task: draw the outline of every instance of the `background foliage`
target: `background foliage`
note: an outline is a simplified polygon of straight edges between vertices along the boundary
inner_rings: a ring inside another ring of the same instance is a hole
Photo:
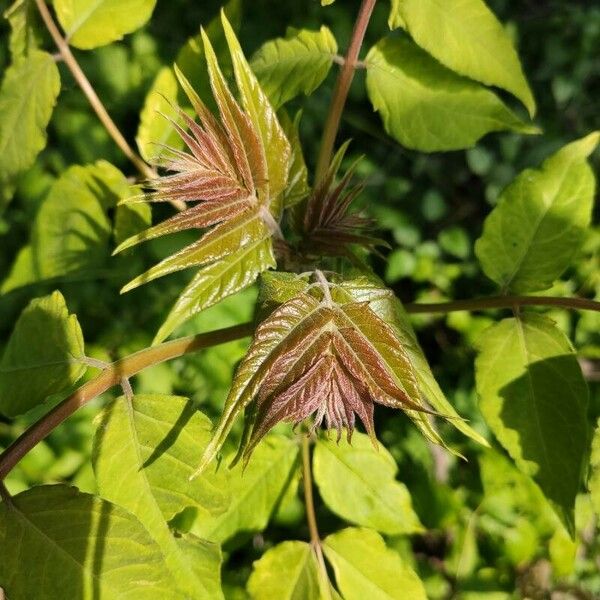
[[[600,499],[580,490],[576,503],[573,542],[537,486],[518,471],[498,444],[489,450],[467,440],[450,425],[442,425],[443,436],[468,459],[468,463],[429,446],[404,416],[379,408],[377,436],[388,451],[366,452],[360,434],[347,452],[329,441],[318,442],[313,470],[319,493],[317,514],[327,556],[343,597],[370,598],[358,571],[378,569],[381,590],[393,589],[399,572],[412,597],[496,600],[515,598],[587,598],[600,597]],[[600,8],[591,2],[489,0],[489,4],[515,38],[537,102],[542,137],[505,133],[490,135],[467,151],[428,155],[408,150],[389,138],[366,97],[365,73],[359,69],[343,119],[340,139],[353,138],[346,163],[364,154],[357,171],[367,182],[360,203],[376,219],[393,251],[372,260],[375,268],[403,301],[465,298],[495,293],[475,258],[474,243],[502,189],[526,167],[538,167],[550,153],[600,127]],[[190,510],[179,512],[177,498],[163,497],[147,469],[143,500],[129,498],[114,477],[102,477],[111,447],[148,461],[134,440],[160,439],[165,425],[149,423],[158,394],[182,396],[173,406],[174,420],[185,415],[187,397],[213,419],[218,416],[231,381],[232,368],[243,355],[249,340],[240,340],[148,369],[131,381],[137,393],[135,418],[128,420],[108,393],[84,408],[26,456],[5,482],[13,495],[39,483],[67,482],[107,500],[103,504],[89,496],[71,497],[68,488],[55,488],[56,508],[89,506],[97,521],[78,524],[84,532],[106,526],[144,548],[137,569],[156,561],[161,550],[183,581],[207,581],[186,559],[194,552],[196,565],[219,561],[217,545],[198,543],[195,536],[223,545],[223,587],[227,598],[282,598],[273,578],[296,563],[301,589],[314,583],[316,568],[304,542],[309,537],[299,492],[298,447],[275,433],[258,449],[243,478],[238,468],[227,474],[233,502],[212,497],[211,510],[201,519]],[[135,173],[96,118],[69,72],[58,62],[62,89],[48,128],[48,143],[33,166],[17,179],[11,177],[11,155],[4,152],[0,204],[0,350],[4,351],[18,315],[29,301],[59,289],[85,334],[87,356],[110,361],[148,345],[190,274],[181,272],[120,297],[119,289],[133,277],[195,237],[190,233],[154,240],[124,258],[110,258],[113,247],[149,221],[146,208],[115,207],[127,193],[127,182],[108,162],[132,178]],[[186,42],[217,15],[220,2],[158,1],[147,25],[120,19],[125,38],[89,52],[75,51],[79,62],[128,140],[145,136],[139,126],[141,106],[163,103],[157,94],[146,97],[153,83],[169,98],[178,92],[165,67],[186,51]],[[480,413],[488,417],[496,408],[477,403],[474,364],[476,347],[484,350],[492,335],[509,336],[511,331],[484,332],[495,315],[461,313],[413,318],[427,357],[450,401],[486,439],[493,439]],[[345,49],[359,2],[339,0],[325,10],[315,1],[283,3],[259,0],[244,7],[239,39],[248,57],[266,41],[284,35],[287,26],[315,29],[326,24]],[[574,342],[591,393],[585,417],[592,428],[600,416],[600,319],[597,313],[545,311]],[[600,229],[589,228],[577,258],[548,293],[600,298]],[[301,94],[287,106],[304,110],[300,134],[309,168],[313,166],[334,78],[331,71],[322,89],[308,98]],[[256,291],[253,287],[195,317],[178,330],[182,335],[231,325],[251,318]],[[47,404],[16,418],[0,397],[0,446],[5,446],[46,410]],[[380,2],[376,8],[364,46],[369,49],[387,29],[388,3]],[[154,514],[153,540],[165,540],[160,549],[129,516],[119,518],[122,507]],[[199,455],[182,439],[169,450],[176,455],[185,481]],[[0,23],[0,64],[4,70],[10,62],[8,22]],[[41,82],[32,74],[32,93],[57,94],[55,76]],[[42,397],[75,382],[82,374],[66,367],[59,386],[43,390]],[[163,523],[174,518],[186,535],[174,542]],[[372,474],[372,489],[353,488],[359,470]],[[154,585],[168,593],[167,574],[154,569]],[[192,424],[198,440],[206,436],[208,424],[199,418]],[[80,28],[72,43],[83,50],[91,38]],[[41,36],[47,49],[53,46],[40,26],[20,41]],[[67,310],[61,297],[52,295],[53,311]],[[132,446],[120,447],[119,428],[127,432]],[[80,334],[74,326],[68,334],[76,351]],[[21,500],[36,510],[35,492]],[[101,410],[102,429],[97,430],[92,419]],[[596,173],[600,164],[597,152],[590,160]],[[375,514],[369,509],[375,501],[385,507]],[[476,385],[502,386],[503,382],[478,381]],[[168,470],[156,461],[157,479]],[[542,317],[532,316],[533,325],[543,328]],[[124,470],[118,476],[128,481],[135,475]],[[161,206],[154,214],[159,218],[170,212]],[[302,90],[311,91],[314,81],[305,81]],[[142,156],[153,153],[140,142]],[[126,585],[116,575],[111,585]],[[593,461],[599,464],[597,439]],[[551,391],[553,382],[540,374]]]

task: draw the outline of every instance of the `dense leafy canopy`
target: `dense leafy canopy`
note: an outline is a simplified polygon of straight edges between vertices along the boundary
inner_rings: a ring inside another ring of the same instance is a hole
[[[0,596],[15,600],[81,598],[316,600],[406,599],[507,600],[511,598],[597,597],[600,548],[600,445],[597,370],[599,313],[527,306],[533,302],[596,309],[600,236],[593,221],[600,121],[598,117],[600,12],[592,3],[517,4],[498,0],[366,0],[360,4],[329,0],[275,3],[124,0],[14,0],[5,12],[0,47],[0,444],[0,548]],[[432,307],[421,304],[464,299],[468,302]],[[515,296],[542,292],[559,299]],[[162,344],[174,332],[186,337]]]

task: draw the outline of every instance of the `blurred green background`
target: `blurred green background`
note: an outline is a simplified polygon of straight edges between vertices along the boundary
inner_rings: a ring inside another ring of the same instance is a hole
[[[500,191],[524,168],[533,165],[564,144],[600,127],[600,3],[593,1],[489,0],[489,4],[514,36],[539,106],[540,136],[491,135],[469,151],[426,155],[405,150],[386,135],[366,98],[363,73],[359,71],[352,88],[339,139],[353,138],[348,162],[364,153],[358,172],[367,182],[360,202],[375,218],[394,250],[373,259],[373,266],[403,301],[457,299],[495,293],[493,284],[484,277],[474,258],[473,245]],[[410,488],[416,512],[429,531],[422,535],[389,541],[421,574],[431,599],[600,598],[600,535],[588,496],[582,492],[577,504],[578,543],[571,542],[533,484],[518,473],[500,450],[482,451],[448,427],[444,434],[468,457],[468,463],[432,450],[402,416],[379,409],[376,421],[379,438],[398,460],[401,480]],[[107,159],[131,177],[136,174],[103,129],[64,65],[60,65],[63,88],[49,128],[49,142],[33,168],[20,179],[13,201],[0,212],[0,280],[5,282],[0,298],[0,352],[6,342],[16,318],[29,299],[60,289],[83,327],[88,355],[107,361],[147,346],[189,275],[180,273],[120,297],[118,289],[136,273],[181,245],[187,234],[145,245],[124,261],[102,257],[98,267],[71,278],[16,287],[7,284],[20,249],[28,242],[32,222],[52,183],[68,166]],[[89,52],[74,52],[122,132],[133,142],[145,96],[159,68],[172,62],[182,45],[218,12],[219,1],[159,0],[150,23],[121,42]],[[480,332],[503,312],[415,317],[420,340],[443,389],[458,409],[484,434],[487,429],[478,413],[473,374],[474,345]],[[85,490],[94,489],[89,457],[93,417],[107,398],[101,398],[69,420],[23,460],[7,482],[12,493],[43,481],[70,480]],[[236,364],[248,342],[242,340],[149,369],[133,380],[134,390],[182,394],[196,400],[210,415],[217,416]],[[324,22],[333,30],[342,50],[346,45],[359,2],[340,0],[325,9],[315,0],[291,2],[247,1],[239,39],[249,55],[265,41],[284,34],[287,26],[316,28]],[[286,504],[266,533],[229,542],[225,581],[230,598],[244,598],[243,585],[254,561],[269,547],[283,539],[307,539],[302,505],[299,498]],[[575,343],[591,388],[590,425],[600,417],[600,315],[549,311]],[[583,294],[600,299],[600,228],[591,229],[576,268],[570,269],[549,293],[555,295]],[[333,73],[313,97],[294,100],[289,109],[302,108],[301,136],[309,166],[314,164],[334,77]],[[233,324],[251,318],[256,290],[251,289],[198,316],[179,331],[181,335]],[[5,446],[40,414],[39,410],[13,421],[0,418],[0,446]],[[368,48],[387,32],[388,2],[379,2],[364,44]],[[338,528],[342,523],[319,504],[319,520],[323,535]],[[0,24],[0,66],[8,65],[7,23]],[[600,158],[596,153],[591,162],[598,174]],[[169,212],[163,207],[154,214],[158,220]]]

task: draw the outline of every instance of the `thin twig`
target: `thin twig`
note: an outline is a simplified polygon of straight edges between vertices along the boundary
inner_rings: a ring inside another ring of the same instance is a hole
[[[349,47],[345,56],[335,85],[331,102],[323,133],[315,174],[315,183],[320,182],[326,172],[330,162],[344,107],[358,62],[358,58],[365,34],[376,0],[363,0],[354,27]]]
[[[243,324],[183,338],[145,349],[112,363],[96,377],[86,383],[42,417],[28,429],[0,455],[0,480],[1,482],[22,457],[79,408],[114,386],[121,385],[123,380],[150,366],[205,348],[251,335],[254,327],[251,323]]]
[[[404,305],[406,311],[413,314],[428,313],[445,313],[461,311],[476,311],[494,309],[512,309],[522,306],[534,306],[557,307],[578,310],[600,311],[600,302],[583,298],[571,297],[520,296],[498,296],[437,303],[408,303]]]
[[[302,438],[303,489],[304,488],[305,507],[310,535],[311,545],[316,556],[319,567],[319,574],[323,585],[321,586],[326,599],[331,600],[331,595],[330,584],[322,549],[320,536],[318,531],[313,494],[313,487],[311,470],[310,439],[309,434],[304,434]]]
[[[156,171],[137,154],[127,141],[107,111],[73,54],[66,40],[59,30],[44,0],[35,0],[38,9],[44,23],[55,43],[62,59],[67,66],[101,122],[120,149],[142,175],[149,180],[157,177]],[[177,200],[170,203],[179,210],[185,209],[185,203]]]

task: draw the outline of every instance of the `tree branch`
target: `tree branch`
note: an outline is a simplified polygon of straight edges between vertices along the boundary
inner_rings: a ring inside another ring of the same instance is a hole
[[[431,313],[445,313],[461,311],[475,311],[506,308],[511,309],[522,306],[534,306],[557,307],[578,310],[600,311],[600,302],[582,298],[570,297],[522,296],[498,296],[438,303],[408,303],[404,305],[405,310],[410,314]]]
[[[254,329],[252,322],[178,339],[142,350],[110,364],[95,378],[87,382],[37,421],[9,446],[0,456],[0,480],[1,482],[23,456],[79,408],[114,386],[121,384],[123,380],[134,375],[147,367],[205,348],[251,335]]]
[[[358,58],[365,34],[376,0],[363,0],[354,27],[349,47],[338,75],[334,89],[329,111],[325,125],[315,173],[315,183],[319,183],[327,170],[330,162],[343,111],[348,94],[358,63]]]

